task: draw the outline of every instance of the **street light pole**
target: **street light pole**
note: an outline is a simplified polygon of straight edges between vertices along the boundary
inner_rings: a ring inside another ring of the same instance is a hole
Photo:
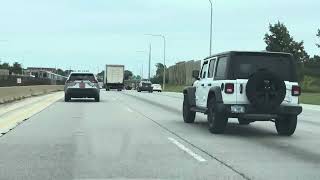
[[[209,0],[211,7],[211,13],[210,28],[210,47],[209,54],[211,57],[212,53],[212,31],[213,21],[212,23],[213,19],[213,7],[212,0]]]
[[[149,46],[149,58],[148,67],[149,65],[148,72],[148,80],[150,80],[151,76],[151,43]]]
[[[165,36],[160,34],[161,35],[155,34],[144,34],[148,36],[161,37],[163,39],[163,43],[164,47],[163,54],[164,58],[163,56],[163,65],[164,67],[163,70],[164,68],[163,73],[163,90],[165,90],[165,86],[166,74],[166,38]]]
[[[144,72],[143,69],[143,62],[141,65],[141,72],[140,70],[141,74],[141,79],[143,79]],[[147,53],[147,51],[135,51],[138,53]],[[149,65],[150,67],[150,63],[149,61]],[[151,43],[150,46],[151,48]],[[149,60],[150,62],[150,57]],[[149,53],[149,55],[150,55],[150,54]],[[150,78],[149,77],[149,79],[150,79]]]

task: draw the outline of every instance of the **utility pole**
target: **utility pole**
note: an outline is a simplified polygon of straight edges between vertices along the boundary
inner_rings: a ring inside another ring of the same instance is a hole
[[[150,80],[151,76],[151,43],[149,46],[149,65],[148,76],[148,80]]]
[[[142,72],[141,81],[143,79],[144,73],[144,68],[142,63]]]
[[[166,74],[166,37],[164,35],[160,34],[144,34],[148,36],[161,37],[163,40],[164,49],[163,50],[163,63],[164,67],[163,72],[163,90],[165,90],[165,84],[166,76],[165,78]]]
[[[211,7],[211,14],[210,29],[210,47],[209,54],[211,57],[212,53],[212,31],[213,21],[212,23],[213,19],[213,7],[212,0],[209,0]]]

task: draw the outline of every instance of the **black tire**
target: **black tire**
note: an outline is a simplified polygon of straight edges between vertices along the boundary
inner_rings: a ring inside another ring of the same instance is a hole
[[[228,119],[224,112],[216,112],[214,108],[216,107],[217,103],[214,97],[211,97],[208,103],[208,112],[207,116],[209,127],[209,131],[214,134],[220,134],[224,133],[225,130],[228,122]]]
[[[64,101],[67,102],[71,101],[71,96],[66,94],[65,95]]]
[[[289,116],[283,116],[277,119],[276,119],[275,123],[276,129],[279,135],[285,136],[289,136],[293,135],[296,129],[297,123],[297,116],[291,115],[287,115]]]
[[[195,119],[196,112],[191,111],[190,109],[191,107],[189,103],[188,97],[185,96],[184,98],[183,105],[183,118],[185,123],[194,123]]]
[[[95,97],[95,102],[100,102],[100,96],[96,96],[98,97]]]
[[[238,118],[238,121],[240,125],[248,125],[252,122],[251,121],[246,119],[240,118]]]
[[[107,88],[106,87],[106,91],[109,91],[111,89]]]

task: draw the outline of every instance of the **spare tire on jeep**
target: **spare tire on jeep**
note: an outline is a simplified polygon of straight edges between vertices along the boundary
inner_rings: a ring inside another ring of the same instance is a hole
[[[246,87],[246,95],[251,104],[259,110],[262,111],[268,111],[278,108],[285,98],[286,94],[286,86],[284,81],[271,72],[267,70],[260,70],[253,74],[252,74],[248,80]]]

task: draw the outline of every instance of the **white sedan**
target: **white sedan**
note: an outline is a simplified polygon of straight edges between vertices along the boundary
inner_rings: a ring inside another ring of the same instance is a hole
[[[160,84],[152,84],[153,90],[154,91],[156,91],[161,92],[162,90],[162,88]]]

